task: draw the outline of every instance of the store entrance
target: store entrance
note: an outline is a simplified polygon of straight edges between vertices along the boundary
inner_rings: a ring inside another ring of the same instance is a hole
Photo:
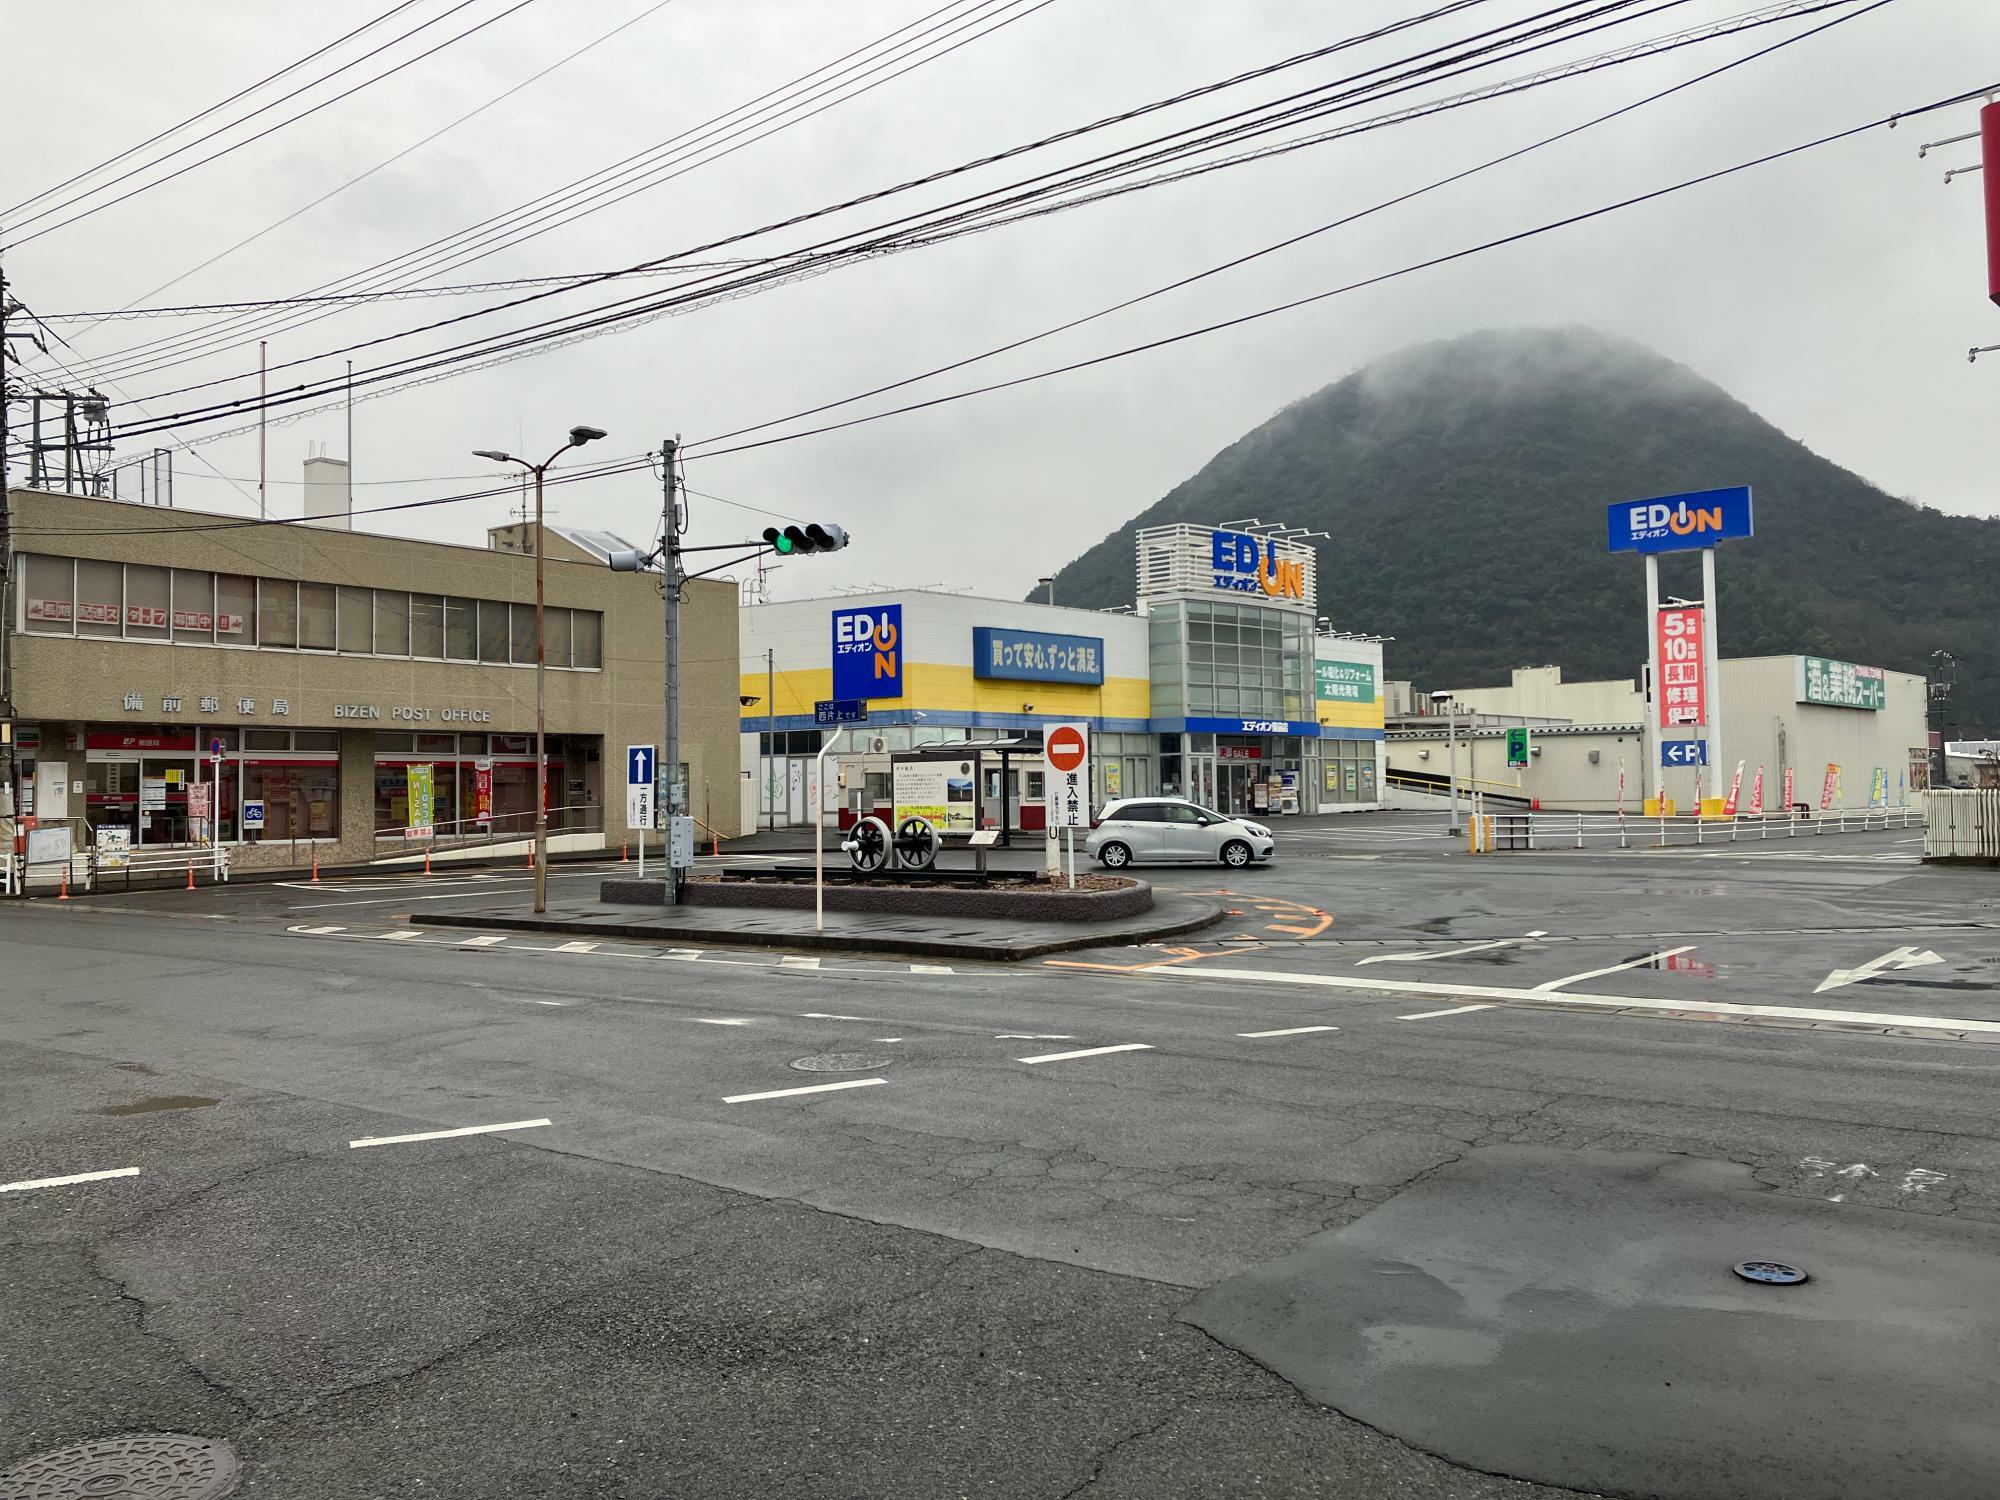
[[[1215,810],[1234,816],[1245,816],[1251,812],[1251,783],[1260,778],[1262,767],[1254,763],[1223,761],[1218,764],[1218,805]]]

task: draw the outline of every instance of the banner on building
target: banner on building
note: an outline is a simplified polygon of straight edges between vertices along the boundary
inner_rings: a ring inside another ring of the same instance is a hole
[[[491,824],[493,808],[493,764],[490,758],[480,758],[474,762],[473,809],[475,821],[482,824]]]

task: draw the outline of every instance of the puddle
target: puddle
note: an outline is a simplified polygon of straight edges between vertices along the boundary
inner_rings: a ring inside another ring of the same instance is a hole
[[[157,1096],[126,1104],[99,1108],[95,1113],[106,1116],[117,1117],[176,1110],[207,1108],[220,1103],[219,1099],[201,1096]]]

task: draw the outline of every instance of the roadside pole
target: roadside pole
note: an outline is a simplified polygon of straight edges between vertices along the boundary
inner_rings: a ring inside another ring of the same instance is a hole
[[[1720,795],[1722,767],[1725,763],[1723,748],[1717,575],[1716,570],[1716,550],[1713,546],[1701,549],[1705,613],[1704,626],[1705,675],[1706,679],[1705,706],[1707,717],[1708,761],[1711,786]]]
[[[666,805],[659,815],[666,837],[663,853],[668,868],[664,887],[667,905],[680,905],[682,872],[673,862],[673,820],[684,813],[684,788],[677,786],[679,763],[679,636],[678,615],[681,586],[680,540],[681,522],[675,497],[677,441],[667,440],[662,443],[663,483],[663,534],[662,550],[664,617],[665,713],[663,760],[661,770],[666,790]]]
[[[1450,782],[1450,831],[1454,836],[1461,830],[1459,796],[1459,785],[1456,734],[1456,702],[1454,697],[1450,704],[1448,712],[1448,751]]]
[[[815,837],[815,931],[824,931],[824,858],[823,835],[824,771],[825,758],[852,726],[843,724],[829,737],[825,738],[815,761],[814,786],[810,791],[809,802]]]
[[[1658,556],[1647,552],[1644,557],[1646,605],[1645,630],[1647,643],[1649,691],[1644,705],[1646,755],[1641,777],[1641,795],[1648,784],[1653,786],[1659,814],[1664,817],[1666,780],[1662,759],[1660,727],[1665,701],[1660,675],[1658,644],[1660,587]]]

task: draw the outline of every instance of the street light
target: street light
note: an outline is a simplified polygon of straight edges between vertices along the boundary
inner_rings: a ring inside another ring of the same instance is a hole
[[[544,472],[570,449],[607,436],[605,430],[584,424],[571,427],[566,442],[540,464],[532,464],[499,450],[474,450],[474,456],[496,462],[519,464],[534,476],[535,630],[535,682],[536,726],[535,759],[537,775],[535,794],[533,909],[536,914],[546,913],[547,841],[547,773],[545,739],[546,697],[545,606],[545,541],[543,492]]]
[[[1456,700],[1449,690],[1437,690],[1429,694],[1434,707],[1442,705],[1448,709],[1448,749],[1450,780],[1449,799],[1448,834],[1454,836],[1462,832],[1459,817],[1459,791],[1456,738]]]

